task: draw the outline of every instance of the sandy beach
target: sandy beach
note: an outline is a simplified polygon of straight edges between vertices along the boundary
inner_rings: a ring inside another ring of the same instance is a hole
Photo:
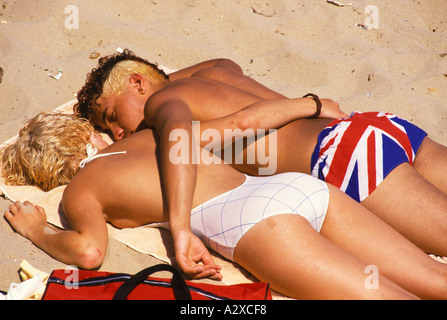
[[[128,0],[64,1],[1,0],[0,5],[0,93],[0,141],[4,141],[15,135],[26,120],[42,111],[50,111],[62,104],[73,99],[83,84],[87,74],[98,63],[98,55],[110,55],[118,48],[128,48],[151,61],[172,69],[180,69],[204,60],[216,58],[229,58],[241,65],[245,73],[269,87],[290,97],[298,97],[310,92],[338,101],[345,112],[382,110],[392,112],[424,128],[434,140],[447,145],[447,131],[444,126],[447,120],[447,2],[443,0],[359,0],[348,6],[340,6],[323,1],[194,0],[177,1],[171,0],[132,1]],[[53,259],[11,229],[3,217],[0,221],[0,290],[7,290],[12,282],[19,282],[18,271],[20,262],[25,259],[38,269],[48,273],[65,265]],[[139,253],[115,240],[111,240],[102,271],[134,273],[158,261],[151,256]],[[2,214],[12,202],[0,197],[0,210]],[[58,80],[49,75],[56,76],[60,70],[62,74]],[[351,0],[340,0],[348,5]]]

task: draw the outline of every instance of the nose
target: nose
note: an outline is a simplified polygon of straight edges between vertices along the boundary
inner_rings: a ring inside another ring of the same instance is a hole
[[[110,129],[113,136],[116,141],[120,140],[124,138],[124,131],[121,127],[116,124],[111,124],[111,128]]]

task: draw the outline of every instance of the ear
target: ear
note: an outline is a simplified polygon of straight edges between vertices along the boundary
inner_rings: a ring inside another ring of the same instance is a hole
[[[144,79],[140,74],[134,73],[129,78],[129,82],[130,86],[136,90],[139,94],[144,95],[146,90],[146,83]]]

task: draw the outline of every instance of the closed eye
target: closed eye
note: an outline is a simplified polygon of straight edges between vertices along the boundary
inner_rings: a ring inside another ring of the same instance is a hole
[[[107,128],[110,127],[110,124],[115,121],[115,111],[114,109],[110,107],[106,107],[103,114],[103,122]]]
[[[116,113],[114,109],[109,120],[109,123],[114,122],[116,117]]]
[[[106,128],[108,124],[107,118],[107,115],[108,107],[106,107],[102,115],[102,121],[105,126]]]

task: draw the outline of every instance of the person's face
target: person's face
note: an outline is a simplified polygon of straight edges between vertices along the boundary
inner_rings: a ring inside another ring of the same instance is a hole
[[[144,107],[147,97],[139,91],[133,86],[129,84],[125,92],[119,95],[113,94],[106,97],[101,96],[96,101],[99,106],[95,119],[95,124],[102,129],[111,133],[115,140],[120,140],[134,133],[144,119]]]

